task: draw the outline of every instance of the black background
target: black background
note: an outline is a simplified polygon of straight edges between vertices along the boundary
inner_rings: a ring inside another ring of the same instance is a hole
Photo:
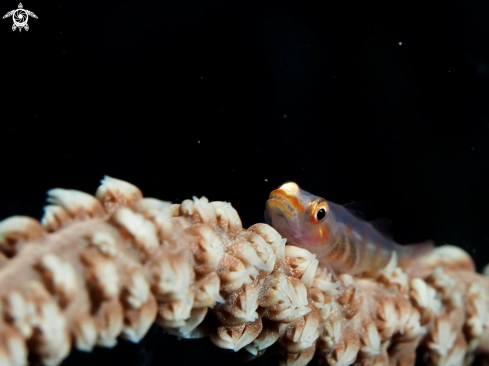
[[[105,174],[137,184],[147,196],[178,202],[194,195],[232,202],[246,226],[263,220],[264,203],[270,191],[286,181],[293,180],[307,190],[338,203],[364,200],[375,215],[392,219],[392,234],[400,244],[432,239],[438,244],[450,243],[462,247],[474,256],[479,271],[488,261],[489,108],[489,2],[477,1],[303,1],[93,1],[75,2],[59,1],[23,1],[40,19],[29,19],[30,31],[11,31],[12,18],[0,21],[2,89],[0,124],[0,218],[21,214],[41,218],[47,189],[57,187],[77,189],[93,193]],[[154,329],[139,347],[122,342],[116,351],[99,350],[92,355],[74,354],[65,365],[89,363],[148,364],[227,364],[234,356],[208,345],[209,341],[179,341]],[[17,1],[1,1],[1,13],[17,8]],[[274,363],[274,359],[266,356],[249,365]]]

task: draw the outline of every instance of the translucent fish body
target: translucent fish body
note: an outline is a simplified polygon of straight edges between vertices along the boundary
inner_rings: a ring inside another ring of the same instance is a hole
[[[316,254],[319,261],[336,273],[342,273],[357,274],[377,270],[386,266],[395,251],[399,265],[408,271],[415,270],[416,266],[416,260],[420,255],[432,250],[433,245],[429,242],[407,245],[401,245],[385,237],[380,233],[369,223],[355,216],[346,208],[341,205],[333,203],[303,190],[296,183],[288,182],[272,192],[266,204],[265,215],[267,222],[275,228],[283,237],[287,238],[287,243],[307,249]]]

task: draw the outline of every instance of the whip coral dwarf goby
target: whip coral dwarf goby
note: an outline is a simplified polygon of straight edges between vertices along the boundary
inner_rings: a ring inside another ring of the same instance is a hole
[[[20,366],[30,364],[59,365],[73,348],[89,352],[96,346],[113,347],[121,337],[137,343],[154,323],[171,334],[183,338],[209,337],[216,346],[258,357],[272,347],[279,355],[278,365],[305,366],[316,355],[323,364],[335,366],[360,365],[414,365],[417,353],[426,365],[469,365],[477,355],[487,356],[489,349],[489,279],[476,273],[471,258],[461,249],[450,246],[438,247],[418,257],[418,266],[408,275],[398,264],[395,250],[386,265],[359,277],[340,271],[335,276],[307,249],[291,245],[271,225],[258,223],[245,230],[236,211],[228,202],[210,202],[204,197],[173,204],[152,198],[145,198],[139,188],[125,181],[105,177],[94,196],[78,191],[58,188],[48,191],[49,204],[41,221],[19,215],[0,221],[0,365]],[[307,212],[309,208],[291,195],[289,200],[279,199],[274,205],[292,205]],[[315,205],[327,209],[332,210],[318,201]],[[317,221],[324,215],[315,210]]]
[[[430,242],[404,246],[386,238],[374,228],[371,224],[356,217],[345,207],[331,202],[303,190],[296,183],[288,182],[272,192],[266,204],[265,218],[291,244],[310,250],[318,256],[320,262],[336,273],[348,273],[353,274],[380,269],[385,267],[395,251],[399,265],[409,272],[417,265],[417,257],[430,251],[434,248]]]

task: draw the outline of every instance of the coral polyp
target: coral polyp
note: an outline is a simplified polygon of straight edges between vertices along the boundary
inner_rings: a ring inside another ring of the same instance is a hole
[[[31,218],[16,216],[0,222],[0,292],[2,317],[0,321],[0,365],[24,365],[34,359],[46,365],[58,365],[74,348],[90,352],[95,345],[109,347],[116,344],[119,336],[138,343],[154,322],[171,334],[184,338],[209,337],[216,346],[259,356],[272,346],[281,354],[280,365],[305,365],[316,355],[327,365],[414,365],[418,348],[426,365],[469,365],[475,354],[489,350],[489,279],[475,272],[471,258],[458,247],[442,246],[420,259],[419,271],[408,275],[398,266],[395,254],[385,268],[361,277],[343,273],[335,277],[319,264],[315,255],[302,248],[291,246],[270,226],[258,223],[245,230],[236,211],[228,202],[210,202],[204,197],[173,204],[144,196],[133,184],[105,176],[95,196],[74,190],[56,189],[49,191],[49,203],[41,222]]]

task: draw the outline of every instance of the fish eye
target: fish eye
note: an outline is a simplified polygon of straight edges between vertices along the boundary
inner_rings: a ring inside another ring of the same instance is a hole
[[[326,214],[326,212],[325,208],[320,208],[320,209],[316,211],[316,220],[319,221],[320,221],[325,218]]]
[[[327,203],[323,201],[324,202],[321,202],[317,205],[313,215],[313,222],[316,223],[320,222],[326,218],[328,211],[328,207]]]

